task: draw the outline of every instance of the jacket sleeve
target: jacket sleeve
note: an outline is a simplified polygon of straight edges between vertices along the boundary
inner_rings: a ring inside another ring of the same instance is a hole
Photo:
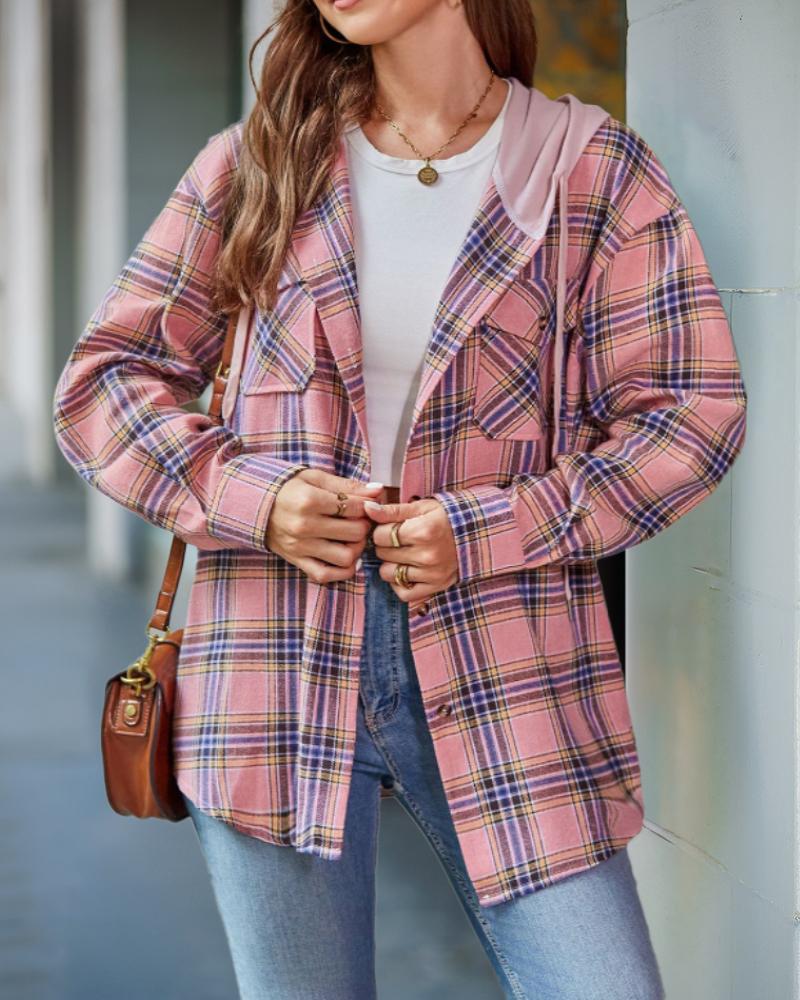
[[[727,472],[743,445],[745,434],[746,394],[728,321],[696,233],[681,201],[676,197],[669,208],[620,241],[581,298],[576,331],[578,356],[582,358],[583,416],[596,431],[596,444],[589,450],[564,451],[546,473],[517,475],[506,488],[489,485],[433,494],[445,507],[456,541],[460,583],[499,573],[530,569],[550,563],[569,563],[612,555],[654,536],[707,497]]]
[[[52,409],[56,440],[65,458],[86,482],[154,525],[167,529],[199,549],[243,547],[264,551],[266,526],[274,497],[283,482],[302,467],[261,453],[240,454],[241,441],[228,427],[216,425],[206,414],[183,409],[183,404],[198,397],[213,378],[222,350],[228,316],[213,311],[210,302],[212,273],[220,245],[220,228],[209,201],[218,201],[231,141],[229,129],[212,136],[187,169],[161,211],[153,221],[97,307],[72,350],[55,387]]]

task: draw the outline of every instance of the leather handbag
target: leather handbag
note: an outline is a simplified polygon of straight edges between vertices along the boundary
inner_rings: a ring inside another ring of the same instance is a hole
[[[184,561],[186,543],[174,535],[153,614],[146,629],[148,641],[143,654],[123,671],[112,676],[106,684],[101,727],[101,743],[106,794],[111,807],[122,815],[178,821],[189,815],[175,779],[172,764],[171,726],[176,684],[176,675],[183,630],[169,630],[169,621]],[[223,399],[229,378],[237,327],[237,313],[230,317],[220,360],[216,370],[208,414],[216,424],[223,423]],[[238,317],[243,321],[249,310],[242,310]]]

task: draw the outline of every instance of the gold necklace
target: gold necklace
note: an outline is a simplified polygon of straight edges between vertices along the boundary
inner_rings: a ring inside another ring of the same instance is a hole
[[[477,103],[455,132],[436,150],[427,156],[422,153],[401,130],[397,123],[386,114],[376,101],[376,109],[390,124],[410,147],[419,159],[423,160],[424,164],[416,174],[420,182],[426,185],[431,185],[437,180],[439,173],[431,164],[431,160],[437,156],[444,149],[453,142],[470,121],[476,116],[480,107],[492,86],[495,78],[495,70],[491,69],[489,83]]]

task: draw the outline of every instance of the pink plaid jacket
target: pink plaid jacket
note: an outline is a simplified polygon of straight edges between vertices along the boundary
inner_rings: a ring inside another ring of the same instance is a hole
[[[433,495],[444,505],[456,539],[460,578],[453,586],[409,607],[410,642],[442,779],[470,877],[484,907],[530,892],[602,861],[638,833],[644,818],[639,766],[624,682],[595,560],[653,537],[708,496],[730,468],[745,439],[746,395],[728,322],[694,228],[657,157],[634,129],[569,94],[554,100],[512,78],[513,90],[496,165],[438,303],[403,463],[400,500]],[[349,580],[319,585],[266,547],[265,531],[275,494],[289,477],[309,465],[368,482],[370,474],[350,196],[343,145],[323,196],[297,220],[274,311],[244,313],[221,428],[184,407],[212,381],[227,321],[209,307],[210,276],[219,247],[221,205],[240,150],[241,121],[214,135],[197,155],[87,323],[56,385],[53,414],[59,448],[84,480],[147,520],[178,535],[199,549],[180,658],[173,744],[179,786],[200,808],[256,838],[334,860],[340,857],[354,745],[365,586],[363,570]]]

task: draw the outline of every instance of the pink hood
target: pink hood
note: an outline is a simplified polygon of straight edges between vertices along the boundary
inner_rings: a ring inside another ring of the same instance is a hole
[[[567,226],[568,177],[589,139],[610,113],[598,105],[584,103],[568,92],[553,101],[535,87],[528,87],[514,77],[508,77],[512,89],[493,175],[497,189],[510,216],[519,227],[535,240],[544,236],[554,209],[557,190],[559,209],[559,238],[556,298],[556,326],[554,352],[554,431],[552,437],[552,458],[558,453],[564,343],[564,324],[567,254]]]

